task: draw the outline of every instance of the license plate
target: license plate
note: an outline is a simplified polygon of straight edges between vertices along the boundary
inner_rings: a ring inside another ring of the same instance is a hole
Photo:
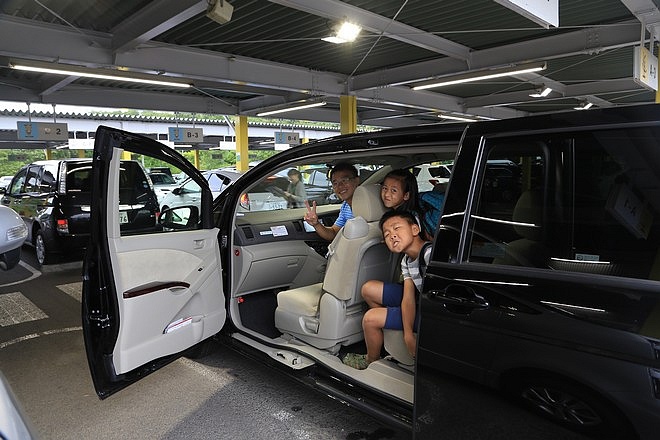
[[[120,224],[125,224],[129,222],[128,217],[128,213],[124,211],[119,211],[119,218]]]

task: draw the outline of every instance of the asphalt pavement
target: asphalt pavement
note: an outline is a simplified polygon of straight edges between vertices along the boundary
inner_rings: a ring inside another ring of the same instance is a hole
[[[0,368],[22,405],[38,439],[209,439],[256,440],[299,439],[394,440],[410,438],[410,433],[389,427],[356,410],[300,384],[279,373],[218,344],[210,356],[195,360],[182,358],[103,401],[99,400],[94,391],[84,351],[80,317],[81,263],[75,260],[38,268],[31,248],[25,247],[22,264],[9,272],[0,272]],[[513,405],[491,390],[447,378],[446,418],[438,432],[438,439],[500,439],[579,440],[584,438],[564,430]]]

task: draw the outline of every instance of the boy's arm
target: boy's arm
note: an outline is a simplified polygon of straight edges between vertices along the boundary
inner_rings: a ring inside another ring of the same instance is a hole
[[[415,355],[416,343],[413,332],[414,321],[416,312],[415,293],[415,286],[411,278],[405,278],[403,286],[403,295],[401,305],[402,320],[403,326],[404,340],[409,352],[413,357]]]

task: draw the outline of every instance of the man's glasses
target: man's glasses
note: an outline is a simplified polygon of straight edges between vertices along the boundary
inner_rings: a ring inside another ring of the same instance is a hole
[[[344,185],[348,184],[352,179],[353,181],[353,177],[344,177],[334,180],[332,180],[331,183],[333,187],[336,187],[340,185]]]

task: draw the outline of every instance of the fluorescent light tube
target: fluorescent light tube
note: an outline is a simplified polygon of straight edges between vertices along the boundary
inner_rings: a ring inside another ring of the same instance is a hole
[[[544,87],[543,89],[538,89],[540,90],[536,93],[531,94],[528,96],[532,97],[539,98],[548,96],[552,91],[552,89],[548,87]]]
[[[191,88],[190,84],[152,79],[134,76],[126,76],[118,72],[116,73],[105,70],[94,70],[90,69],[82,70],[78,70],[75,66],[57,67],[44,67],[33,65],[16,63],[12,62],[9,67],[17,70],[41,73],[47,73],[60,75],[84,77],[129,82],[163,86],[185,88]],[[107,73],[95,73],[97,72],[109,72]]]
[[[437,116],[443,119],[458,121],[465,122],[475,122],[478,120],[476,119],[467,117],[463,117],[450,115],[441,114],[441,115]]]
[[[590,102],[584,102],[579,105],[579,106],[573,108],[576,110],[587,110],[591,108],[594,104]]]
[[[326,101],[317,102],[313,103],[300,105],[269,111],[259,113],[255,116],[265,116],[280,113],[298,110],[322,106],[326,105]]]
[[[442,78],[423,84],[413,87],[412,90],[422,90],[432,88],[471,82],[503,77],[526,73],[531,73],[543,70],[547,67],[545,63],[538,64],[538,63],[510,67],[502,69],[493,69],[484,71],[470,72],[463,74],[453,75]]]

